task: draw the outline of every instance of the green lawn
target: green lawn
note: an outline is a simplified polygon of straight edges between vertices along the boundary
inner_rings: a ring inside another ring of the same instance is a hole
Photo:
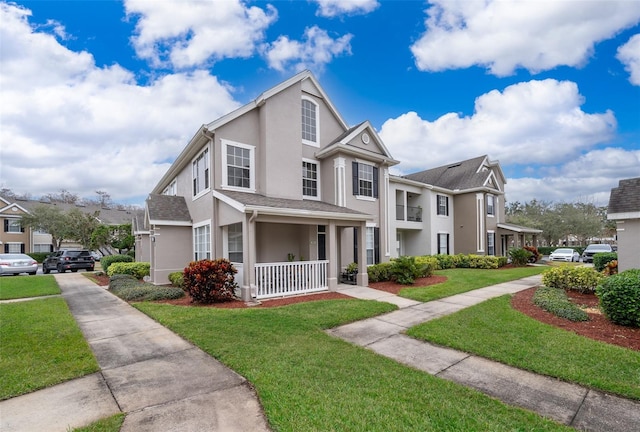
[[[44,276],[16,276],[12,277],[8,276],[0,277],[0,300],[6,300],[10,299],[34,297],[49,295],[60,294],[61,291],[56,282],[54,276],[48,275]]]
[[[635,399],[640,399],[640,352],[592,340],[552,326],[541,323],[511,308],[510,295],[490,300],[448,316],[419,325],[409,330],[408,335],[492,359],[520,368],[555,377]]]
[[[548,269],[546,266],[528,266],[493,270],[477,269],[454,269],[440,270],[435,272],[436,275],[440,275],[447,276],[447,281],[443,283],[424,287],[412,288],[404,288],[398,294],[403,297],[423,302],[427,302],[491,285],[497,284],[530,276],[539,274]]]
[[[327,335],[323,330],[393,310],[395,306],[385,303],[361,300],[333,300],[298,304],[277,308],[255,309],[226,309],[182,307],[163,304],[140,303],[135,306],[194,343],[245,377],[255,386],[271,426],[277,431],[477,431],[572,430],[527,411],[509,406],[475,391],[402,365],[394,361]]]
[[[0,304],[0,378],[0,400],[6,399],[98,371],[99,367],[89,347],[69,310],[63,298],[48,298],[15,303]],[[28,279],[40,279],[40,277],[32,277]]]
[[[99,420],[85,427],[77,428],[73,429],[73,432],[118,432],[123,424],[125,417],[125,413],[121,413]]]

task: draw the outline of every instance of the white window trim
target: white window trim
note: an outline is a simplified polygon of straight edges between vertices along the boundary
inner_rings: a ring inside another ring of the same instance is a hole
[[[192,225],[192,239],[193,237],[192,254],[195,261],[196,257],[196,246],[195,237],[196,229],[209,225],[209,258],[211,259],[213,256],[212,252],[213,238],[212,221],[209,219],[197,223]]]
[[[360,189],[358,186],[358,194],[354,196],[356,199],[364,201],[376,202],[379,199],[372,196],[360,195]],[[376,164],[360,159],[354,159],[358,164],[358,169],[360,169],[360,165],[365,165],[370,166],[373,168],[378,168]],[[373,195],[374,182],[374,178],[372,176],[372,195]],[[359,173],[358,174],[358,180],[360,180]],[[378,181],[378,187],[380,186]],[[373,169],[372,174],[373,176]]]
[[[490,252],[489,237],[491,237],[493,241],[493,246],[492,244],[493,250],[493,255],[488,255],[491,256],[496,256],[496,238],[495,231],[493,230],[488,230],[487,233],[487,255]]]
[[[372,264],[366,263],[366,267],[373,265],[375,265],[375,237],[374,230],[377,226],[376,224],[371,222],[367,222],[366,224],[365,241],[365,259],[367,256],[367,252],[370,250],[372,251],[372,258],[373,262]],[[367,246],[367,240],[369,236],[370,232],[372,237],[371,239],[373,244],[373,248],[369,249]]]
[[[320,201],[321,193],[321,182],[320,165],[318,161],[313,159],[303,158],[302,162],[312,163],[316,165],[316,172],[317,176],[316,181],[316,186],[317,196],[304,195],[304,188],[303,191],[303,197],[304,199]]]
[[[163,195],[177,196],[177,179],[174,178],[169,184],[163,191]]]
[[[191,192],[192,200],[195,200],[203,196],[208,193],[211,189],[211,154],[211,150],[208,144],[191,160],[191,166],[192,176],[190,188],[193,189],[193,183],[194,178],[193,173],[193,163],[201,156],[207,151],[207,156],[209,164],[209,174],[208,172],[209,179],[208,183],[209,187],[204,189],[200,191],[195,195],[193,195],[193,190]]]
[[[235,224],[226,225],[222,227],[222,241],[223,255],[226,259],[230,260],[229,239],[229,225],[236,225]],[[242,249],[243,257],[243,263],[239,263],[233,262],[231,263],[238,264],[243,264],[245,259],[244,242],[244,225],[242,229],[243,241],[243,251]],[[236,222],[239,223],[241,222]]]
[[[316,108],[316,142],[304,139],[301,140],[303,144],[315,147],[320,147],[320,119],[319,110],[320,106],[313,98],[303,95],[301,100],[306,100],[314,104]],[[302,108],[302,101],[301,103],[301,110]],[[301,126],[302,128],[302,123]]]
[[[256,176],[255,161],[255,146],[246,144],[224,139],[221,139],[222,149],[222,155],[221,159],[222,165],[222,189],[255,193],[255,180]],[[246,188],[228,185],[228,176],[227,153],[227,146],[232,146],[247,149],[250,151],[250,187]]]
[[[486,200],[487,206],[487,213],[486,211],[487,217],[495,217],[496,213],[496,199],[495,195],[491,194],[487,194]],[[489,201],[490,197],[493,203],[493,213],[489,213]]]
[[[440,218],[449,218],[451,215],[452,202],[452,198],[450,196],[443,194],[436,194],[435,207],[436,205],[436,216]],[[446,203],[446,214],[440,214],[439,211],[440,211],[439,198],[441,196],[447,198]]]

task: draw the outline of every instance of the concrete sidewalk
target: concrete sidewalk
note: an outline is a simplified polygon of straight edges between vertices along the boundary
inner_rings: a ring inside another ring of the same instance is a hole
[[[329,334],[363,347],[407,365],[434,375],[478,390],[511,405],[519,406],[580,430],[606,432],[621,432],[640,431],[640,403],[518,369],[466,353],[416,340],[403,334],[409,328],[424,322],[447,315],[497,296],[514,293],[541,284],[541,275],[487,287],[426,303],[417,302],[365,287],[341,285],[338,292],[358,298],[384,301],[398,305],[400,309],[390,313],[328,330]]]
[[[269,427],[256,394],[245,379],[210,356],[99,286],[88,281],[81,273],[55,275],[63,295],[100,365],[101,372],[42,390],[0,402],[0,431],[67,431],[122,411],[127,413],[121,432],[169,431],[268,431]]]

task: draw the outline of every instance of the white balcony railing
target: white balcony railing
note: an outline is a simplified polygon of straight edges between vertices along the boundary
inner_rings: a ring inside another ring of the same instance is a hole
[[[261,263],[255,264],[256,286],[256,297],[259,299],[274,297],[278,297],[316,292],[328,290],[327,274],[328,270],[328,261],[321,261],[282,262],[274,263]]]

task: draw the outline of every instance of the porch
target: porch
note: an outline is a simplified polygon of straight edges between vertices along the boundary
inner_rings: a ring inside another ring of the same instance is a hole
[[[328,272],[329,260],[319,260],[317,261],[291,262],[259,263],[255,264],[255,295],[256,299],[263,299],[293,295],[297,295],[325,291],[329,291],[328,280]]]

